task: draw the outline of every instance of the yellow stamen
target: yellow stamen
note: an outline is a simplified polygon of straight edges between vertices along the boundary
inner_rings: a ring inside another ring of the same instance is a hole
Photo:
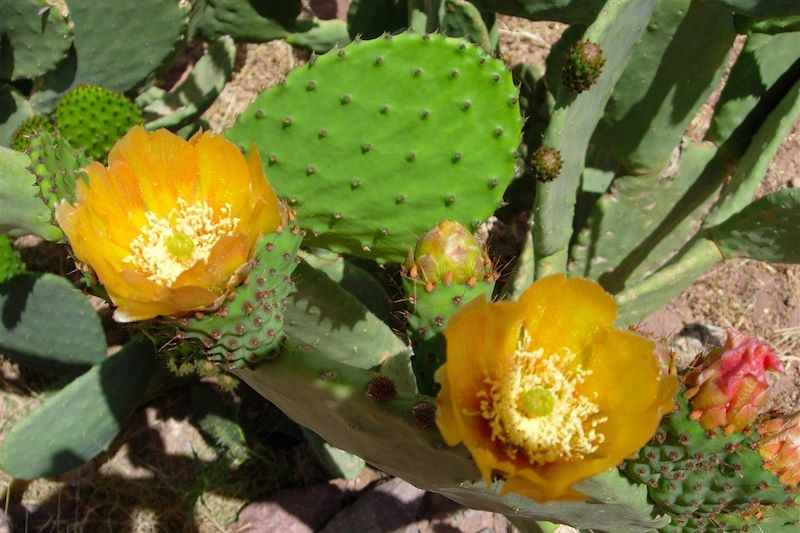
[[[579,459],[596,451],[605,437],[595,429],[608,418],[596,416],[599,410],[596,404],[578,392],[577,388],[589,373],[575,361],[576,356],[570,351],[548,354],[542,349],[530,351],[530,339],[524,329],[509,371],[494,379],[487,376],[485,381],[489,387],[481,396],[480,410],[483,417],[489,421],[493,439],[503,443],[506,453],[513,459],[521,451],[532,464],[544,464],[564,459]]]
[[[133,264],[138,270],[149,273],[148,278],[163,286],[171,286],[180,275],[191,268],[199,262],[207,260],[213,248],[222,237],[233,233],[239,222],[238,218],[231,216],[231,205],[227,204],[220,208],[218,213],[206,203],[187,204],[183,199],[177,199],[178,206],[170,211],[166,217],[161,218],[151,212],[145,214],[147,222],[142,228],[139,235],[130,242],[131,254],[124,258],[124,262]]]

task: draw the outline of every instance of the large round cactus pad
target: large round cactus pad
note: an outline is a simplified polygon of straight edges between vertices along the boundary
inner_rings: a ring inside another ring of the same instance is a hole
[[[300,224],[311,231],[307,238],[310,244],[383,261],[401,261],[418,237],[440,220],[451,219],[474,226],[493,212],[514,172],[515,154],[521,130],[517,90],[503,64],[467,42],[438,35],[405,34],[357,42],[324,55],[291,73],[282,84],[262,93],[228,132],[228,137],[244,148],[257,144],[267,175],[277,190],[297,211]]]

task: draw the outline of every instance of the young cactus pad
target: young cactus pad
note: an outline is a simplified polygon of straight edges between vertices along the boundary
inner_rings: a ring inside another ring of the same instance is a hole
[[[299,220],[309,231],[308,244],[385,261],[401,262],[418,237],[441,219],[450,219],[474,226],[493,212],[514,172],[515,154],[521,131],[517,90],[503,64],[467,42],[438,35],[405,34],[361,42],[328,53],[289,75],[283,84],[263,93],[228,132],[228,138],[246,147],[255,139],[271,181],[297,211]]]
[[[98,86],[85,85],[73,89],[59,102],[55,115],[56,124],[61,134],[73,145],[85,149],[87,154],[95,159],[104,160],[108,152],[116,141],[120,138],[133,126],[142,122],[141,110],[122,95]]]

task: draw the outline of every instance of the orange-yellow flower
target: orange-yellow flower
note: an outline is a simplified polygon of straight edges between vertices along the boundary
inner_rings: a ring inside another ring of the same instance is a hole
[[[209,132],[198,134],[187,141],[166,130],[148,133],[140,126],[129,131],[110,151],[107,168],[95,161],[87,167],[88,180],[78,180],[76,205],[63,202],[56,208],[56,219],[67,237],[76,258],[93,268],[117,308],[115,318],[119,321],[143,320],[160,315],[177,315],[214,306],[224,295],[252,254],[256,241],[262,234],[273,231],[282,223],[280,204],[263,172],[257,150],[252,149],[248,161],[232,143]]]
[[[613,298],[592,281],[555,275],[539,280],[526,291],[518,302],[489,303],[478,297],[452,317],[446,329],[447,361],[435,374],[442,387],[438,395],[437,424],[448,446],[464,442],[488,485],[496,473],[506,478],[502,491],[520,493],[538,501],[586,499],[571,485],[613,467],[636,452],[653,436],[662,415],[672,409],[677,380],[662,368],[653,342],[631,332],[613,328],[617,310]]]

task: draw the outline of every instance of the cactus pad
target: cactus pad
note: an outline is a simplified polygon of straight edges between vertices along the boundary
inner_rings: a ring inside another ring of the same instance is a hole
[[[31,159],[31,169],[36,176],[41,198],[52,210],[63,198],[74,203],[76,182],[83,168],[88,164],[88,160],[81,150],[76,150],[62,137],[54,132],[46,131],[41,131],[28,137],[28,154]]]
[[[0,35],[5,34],[8,46],[4,46],[0,59],[0,78],[15,80],[37,77],[54,68],[67,54],[72,42],[72,36],[67,23],[57,9],[44,0],[0,0],[0,11],[3,15],[0,21]]]
[[[104,360],[51,396],[32,414],[20,421],[5,438],[0,449],[0,468],[14,478],[27,479],[57,475],[85,463],[108,447],[143,398],[156,365],[153,347],[149,341],[139,338],[131,341],[118,353]]]
[[[640,451],[638,457],[625,463],[625,471],[636,482],[647,484],[649,495],[659,509],[674,517],[666,531],[704,531],[706,526],[713,526],[715,517],[720,514],[745,512],[764,505],[785,504],[788,498],[795,499],[773,473],[763,469],[761,456],[754,447],[759,434],[753,430],[726,436],[721,430],[705,431],[697,421],[688,420],[689,408],[686,400],[679,393],[678,398],[679,409],[663,419],[652,441]]]
[[[56,108],[55,121],[60,133],[73,145],[85,149],[87,154],[94,159],[103,160],[114,143],[126,133],[133,126],[142,123],[141,111],[130,101],[122,95],[101,87],[88,85],[75,88],[63,97]]]
[[[449,218],[473,226],[493,212],[514,172],[515,156],[521,130],[516,89],[505,67],[472,44],[439,35],[402,35],[355,43],[325,55],[287,77],[284,84],[263,93],[228,132],[228,138],[244,146],[256,140],[270,180],[297,211],[302,224],[311,231],[310,244],[375,259],[400,262],[417,237],[439,220]]]
[[[54,132],[54,127],[48,118],[41,116],[33,116],[22,123],[15,131],[11,140],[10,147],[14,150],[21,151],[26,151],[30,145],[30,136],[41,131]]]
[[[178,319],[179,337],[199,340],[207,356],[214,360],[238,367],[264,358],[279,345],[282,337],[286,298],[295,287],[290,277],[297,264],[296,259],[297,250],[302,239],[302,233],[296,227],[261,236],[256,246],[256,254],[245,282],[232,293],[232,297],[215,311],[209,314],[198,313],[193,317]]]

